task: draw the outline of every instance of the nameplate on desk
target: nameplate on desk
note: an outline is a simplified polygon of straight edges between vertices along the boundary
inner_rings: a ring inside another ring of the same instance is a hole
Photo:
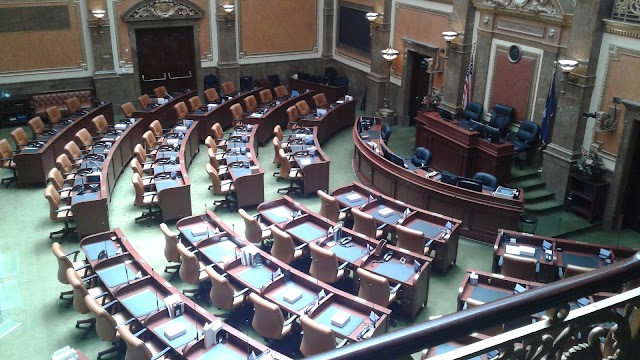
[[[298,301],[302,296],[302,292],[298,289],[294,287],[287,287],[287,288],[284,295],[283,296],[284,301],[288,302],[288,303],[292,304]]]
[[[394,212],[395,211],[390,208],[385,207],[379,210],[378,209],[378,214],[383,217],[387,217],[394,213]]]
[[[331,319],[331,324],[338,327],[342,328],[343,327],[349,322],[350,318],[350,317],[349,313],[342,311],[338,310],[335,314]]]
[[[250,167],[251,173],[252,174],[259,174],[260,172],[260,170],[258,166],[252,166]]]
[[[128,127],[127,124],[119,123],[114,125],[114,129],[119,130],[124,130]]]
[[[206,225],[199,225],[191,228],[191,232],[193,236],[199,236],[203,235],[208,234],[208,226]]]
[[[180,133],[185,133],[187,131],[187,127],[185,126],[179,125],[181,126],[176,126],[174,129],[175,132]]]
[[[260,118],[264,115],[261,113],[255,112],[251,114],[250,117],[256,118]]]

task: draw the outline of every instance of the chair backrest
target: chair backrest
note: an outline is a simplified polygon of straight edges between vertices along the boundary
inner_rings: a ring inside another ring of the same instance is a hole
[[[52,106],[48,108],[47,107],[46,111],[50,124],[54,124],[60,122],[62,119],[62,115],[60,111],[57,106]]]
[[[178,119],[182,119],[186,118],[188,114],[188,110],[186,104],[182,101],[174,105],[174,109],[178,118]]]
[[[272,102],[273,100],[273,98],[272,93],[270,89],[264,89],[259,92],[260,97],[262,105],[263,104],[267,104]]]
[[[255,86],[252,76],[241,76],[240,79],[240,87],[241,91],[246,91],[254,88]]]
[[[362,268],[357,268],[357,274],[360,280],[358,297],[374,303],[383,307],[389,306],[390,300],[389,302],[391,291],[388,279],[370,272]]]
[[[289,130],[293,130],[297,125],[299,118],[300,113],[298,112],[298,108],[295,106],[291,106],[286,110],[287,114],[288,122],[288,126],[287,126]]]
[[[57,277],[60,283],[65,284],[69,284],[66,273],[67,269],[74,267],[71,261],[67,256],[65,252],[61,245],[57,242],[52,243],[52,251],[54,255],[58,261],[58,266]]]
[[[221,183],[221,179],[220,179],[216,170],[210,163],[206,163],[208,164],[205,164],[205,169],[208,174],[209,175],[212,186],[212,190],[214,194],[222,194]]]
[[[281,127],[279,124],[275,126],[273,132],[275,137],[281,142],[283,139],[283,132]]]
[[[317,322],[305,315],[300,315],[300,321],[303,333],[300,349],[301,353],[306,357],[307,357],[334,349],[336,346],[336,339],[332,329]]]
[[[302,115],[308,115],[311,111],[311,110],[308,104],[305,100],[299,100],[295,105],[299,114]]]
[[[153,103],[151,99],[147,94],[144,94],[140,96],[139,95],[138,100],[142,108],[144,108]]]
[[[476,180],[481,181],[484,189],[491,191],[495,191],[498,185],[497,179],[494,175],[487,173],[481,172],[479,172],[474,175],[473,179]]]
[[[463,112],[463,118],[476,121],[480,121],[482,118],[483,105],[477,102],[469,102],[465,108]]]
[[[59,170],[59,171],[63,173],[70,173],[73,167],[71,162],[68,157],[65,153],[59,155],[56,159],[56,166]]]
[[[156,147],[157,143],[156,139],[152,131],[148,130],[143,135],[143,142],[147,152]]]
[[[130,102],[127,102],[121,105],[121,109],[124,115],[129,118],[132,117],[136,110],[135,106],[134,104]]]
[[[176,247],[180,255],[181,263],[179,274],[182,280],[190,284],[198,284],[200,272],[200,266],[199,261],[194,253],[189,250],[181,243],[177,243]]]
[[[207,136],[205,139],[205,145],[210,149],[214,150],[214,154],[217,150],[217,144],[212,136]]]
[[[140,206],[144,205],[144,196],[143,198],[144,191],[144,187],[142,179],[140,174],[136,173],[135,172],[132,176],[132,183],[134,187],[135,192],[134,205],[136,206]]]
[[[429,166],[431,159],[432,155],[431,151],[423,147],[417,147],[414,152],[414,154],[412,158],[412,164],[416,166],[423,167]]]
[[[216,102],[220,101],[220,98],[218,93],[216,89],[214,88],[210,88],[204,91],[205,97],[208,102]]]
[[[153,134],[156,138],[159,137],[161,137],[163,135],[163,131],[162,126],[158,120],[155,120],[151,122],[149,126],[149,129]]]
[[[220,165],[217,159],[216,154],[214,149],[208,147],[207,154],[208,152],[209,162],[214,169],[218,172],[220,167]]]
[[[45,127],[43,122],[41,118],[37,116],[28,121],[28,124],[32,132],[32,136],[35,138],[37,135],[41,134],[45,131]]]
[[[318,190],[317,193],[321,201],[320,209],[319,212],[320,216],[324,217],[334,222],[338,222],[340,207],[336,199],[328,194],[321,190]]]
[[[387,123],[382,124],[381,135],[382,140],[386,143],[389,139],[391,135],[392,131],[392,127]]]
[[[333,252],[320,247],[313,243],[309,243],[309,247],[312,259],[309,271],[310,274],[317,279],[326,283],[333,283],[337,281],[338,269],[338,262],[336,254]]]
[[[160,86],[153,89],[155,96],[159,98],[168,95],[168,94],[167,90],[165,86]]]
[[[214,140],[218,141],[223,140],[224,134],[222,127],[220,124],[221,123],[215,123],[212,127],[213,132],[214,130]]]
[[[133,157],[129,163],[130,167],[134,173],[140,175],[142,178],[143,174],[143,168],[139,161],[138,161],[136,157]]]
[[[376,234],[377,228],[374,218],[370,215],[361,211],[356,208],[352,208],[351,213],[353,217],[354,223],[353,227],[353,231],[360,233],[367,237],[372,238],[376,238]]]
[[[245,225],[245,237],[249,242],[256,243],[260,243],[262,236],[262,230],[259,223],[258,223],[257,219],[248,214],[244,209],[240,208],[237,213],[242,217]]]
[[[283,83],[282,82],[278,74],[271,74],[267,76],[267,79],[269,83],[269,86],[272,88],[279,86]]]
[[[280,165],[279,176],[284,179],[290,179],[289,173],[291,169],[291,165],[288,160],[284,151],[281,147],[278,151],[278,155],[280,159]]]
[[[72,268],[68,268],[66,271],[67,281],[72,286],[73,290],[73,307],[78,313],[85,314],[89,312],[89,310],[84,300],[85,296],[89,295],[88,291],[85,286],[82,280],[79,276],[77,272]]]
[[[10,159],[14,156],[13,155],[12,149],[9,143],[6,139],[0,139],[0,154],[1,158],[6,159]],[[4,161],[0,161],[0,165],[5,163]]]
[[[422,232],[415,230],[409,228],[398,224],[396,225],[397,235],[397,242],[396,246],[410,251],[415,253],[422,254],[424,253],[425,239]]]
[[[125,360],[150,360],[153,356],[153,355],[145,343],[133,334],[128,326],[119,326],[117,331],[123,341],[126,345],[127,351],[126,350]]]
[[[535,281],[536,267],[537,259],[514,255],[508,254],[503,254],[503,262],[500,274],[528,281]]]
[[[505,132],[512,120],[514,113],[514,108],[498,104],[496,104],[493,109],[489,125],[500,130],[501,134]]]
[[[280,166],[281,162],[279,151],[281,148],[281,144],[278,138],[279,137],[274,136],[272,139],[272,143],[274,148],[274,158],[273,163],[277,165],[275,166]]]
[[[92,119],[92,123],[97,133],[103,132],[107,132],[109,128],[108,122],[104,116],[105,115],[98,115]]]
[[[49,216],[50,220],[56,220],[58,217],[58,213],[55,211],[59,209],[60,200],[60,196],[56,189],[55,189],[53,185],[48,185],[45,189],[44,194],[49,204],[50,211]]]
[[[77,144],[73,141],[71,141],[64,145],[64,152],[70,160],[82,159],[82,153],[80,149]]]
[[[244,115],[244,112],[240,103],[236,103],[230,107],[230,111],[233,119],[243,119]]]
[[[271,224],[270,229],[273,239],[273,245],[271,251],[271,255],[280,260],[288,264],[294,260],[295,249],[295,245],[290,235],[287,233],[279,229],[275,226]]]
[[[254,95],[250,95],[246,97],[245,97],[243,101],[247,112],[253,112],[257,110],[257,101]]]
[[[564,277],[562,278],[565,278],[585,273],[595,270],[593,268],[583,267],[575,265],[569,264],[564,272]]]
[[[320,93],[313,96],[313,100],[316,108],[324,106],[329,104],[328,103],[326,97],[324,93]]]
[[[116,331],[117,322],[108,311],[106,311],[102,305],[100,305],[94,297],[90,295],[86,295],[84,299],[86,305],[90,312],[94,315],[96,320],[95,327],[96,332],[101,340],[106,341],[115,341],[117,337],[117,329]]]
[[[202,103],[199,97],[200,96],[193,96],[188,100],[189,104],[190,107],[192,111],[195,111],[202,107]]]
[[[16,150],[17,149],[22,146],[26,146],[29,142],[29,138],[27,134],[22,127],[18,127],[11,131],[10,135],[14,142],[15,146]]]
[[[225,95],[230,95],[236,92],[235,84],[232,82],[229,81],[227,82],[222,83],[222,89]]]
[[[63,178],[61,173],[58,169],[54,167],[48,172],[48,177],[47,179],[51,185],[53,185],[56,190],[58,191],[64,188],[64,178]]]
[[[519,140],[523,142],[537,139],[539,137],[541,129],[540,125],[532,121],[525,121],[521,123],[521,124],[516,136]]]
[[[83,128],[79,130],[75,133],[74,140],[78,145],[79,147],[84,146],[91,146],[93,143],[93,139],[91,135],[87,129]]]
[[[212,303],[216,308],[224,310],[232,310],[234,301],[233,296],[235,292],[228,279],[219,274],[211,267],[206,267],[205,270],[211,281],[212,285],[210,293],[210,299]]]
[[[282,326],[284,322],[284,317],[278,305],[260,297],[260,296],[255,293],[250,293],[249,298],[254,305],[255,310],[253,319],[252,326],[257,333],[263,337],[269,339],[280,339],[282,336]]]
[[[135,157],[138,161],[141,164],[145,162],[146,157],[146,153],[143,146],[139,143],[134,146],[134,150],[133,150]]]
[[[285,86],[283,85],[282,85],[275,87],[274,90],[275,93],[277,98],[285,97],[289,95],[289,93]]]
[[[164,236],[165,240],[164,254],[167,261],[176,263],[180,261],[180,254],[177,249],[177,245],[179,241],[178,236],[170,230],[168,226],[163,222],[159,226]]]
[[[80,111],[81,109],[81,105],[79,99],[76,97],[71,97],[65,101],[69,115],[74,114]]]

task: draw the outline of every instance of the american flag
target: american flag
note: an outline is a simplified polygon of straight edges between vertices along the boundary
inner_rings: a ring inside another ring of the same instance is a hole
[[[467,105],[471,99],[472,78],[473,76],[473,64],[474,52],[472,52],[467,70],[465,78],[464,88],[462,101],[463,109],[466,108]]]

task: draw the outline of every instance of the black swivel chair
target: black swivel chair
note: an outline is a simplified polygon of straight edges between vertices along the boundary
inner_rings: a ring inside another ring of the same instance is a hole
[[[514,108],[498,104],[496,104],[492,112],[490,121],[489,126],[496,128],[499,130],[501,136],[505,135],[512,120],[514,115]]]
[[[391,126],[387,123],[383,124],[381,132],[381,137],[385,144],[387,144],[392,132],[392,130]]]
[[[255,86],[254,83],[252,76],[246,76],[240,78],[240,83],[241,91],[246,91],[254,89]]]
[[[423,147],[419,147],[415,149],[414,154],[411,160],[411,163],[415,166],[421,168],[426,168],[428,167],[431,160],[432,155],[431,151]]]
[[[282,85],[282,82],[278,74],[270,74],[272,75],[268,75],[267,79],[269,83],[269,87],[273,89],[274,88],[279,86]]]
[[[477,102],[469,102],[465,108],[462,115],[463,115],[463,121],[469,122],[472,120],[476,121],[481,122],[482,120],[483,105]]]
[[[541,128],[537,123],[530,121],[523,121],[517,133],[512,132],[508,134],[506,140],[514,145],[514,149],[516,153],[515,160],[517,165],[519,163],[519,155],[524,152],[527,162],[529,162],[531,151],[535,149],[538,144]]]
[[[497,179],[494,175],[482,172],[479,172],[474,175],[473,179],[482,182],[482,186],[483,190],[494,191],[495,191],[498,185]]]

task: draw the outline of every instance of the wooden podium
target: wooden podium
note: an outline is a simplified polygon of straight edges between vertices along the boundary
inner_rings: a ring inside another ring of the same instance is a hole
[[[432,151],[432,158],[430,166],[440,170],[445,170],[457,175],[471,178],[476,172],[484,172],[492,174],[497,178],[499,185],[504,185],[509,182],[513,155],[515,154],[513,145],[509,143],[493,144],[485,140],[479,132],[466,129],[458,125],[456,120],[449,122],[442,119],[437,112],[418,112],[416,119],[416,130],[415,147],[424,147]]]

